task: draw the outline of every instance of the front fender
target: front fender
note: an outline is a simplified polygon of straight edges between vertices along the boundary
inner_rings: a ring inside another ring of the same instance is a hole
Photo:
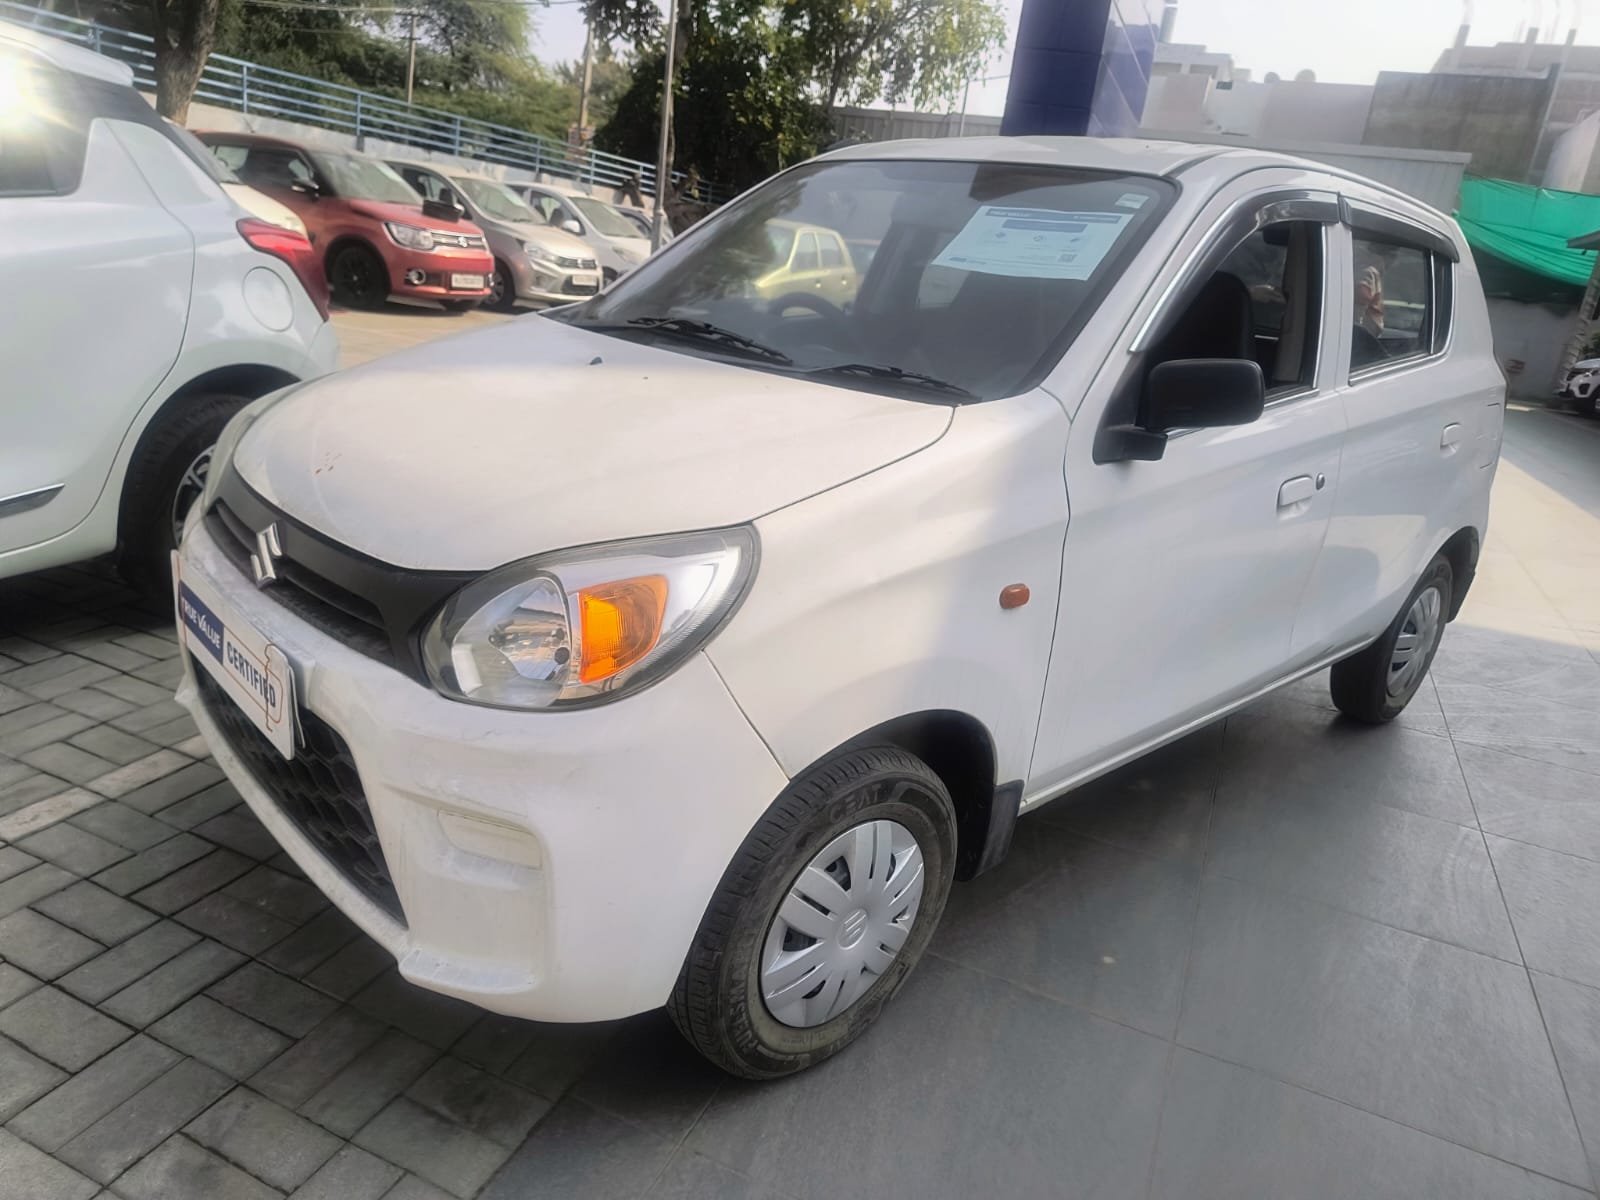
[[[901,716],[939,708],[967,714],[984,726],[994,740],[997,780],[1026,779],[1055,628],[1067,505],[1062,469],[1068,421],[1056,401],[1039,391],[1021,397],[958,408],[948,434],[934,445],[865,476],[759,519],[763,558],[753,588],[732,622],[712,642],[707,652],[736,699],[787,773],[792,775],[865,730]],[[999,591],[1018,582],[1030,589],[1028,603],[1002,610]]]

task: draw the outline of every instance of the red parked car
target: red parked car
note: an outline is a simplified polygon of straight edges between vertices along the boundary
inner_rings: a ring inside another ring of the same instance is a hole
[[[347,151],[307,146],[281,138],[244,133],[200,131],[197,135],[243,182],[282,202],[300,216],[321,256],[335,301],[358,307],[376,306],[391,296],[436,300],[453,312],[475,307],[489,296],[493,262],[484,234],[454,206],[423,200],[392,168],[378,158]]]

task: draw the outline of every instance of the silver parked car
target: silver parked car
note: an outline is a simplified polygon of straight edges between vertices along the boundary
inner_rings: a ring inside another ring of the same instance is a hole
[[[391,159],[390,165],[426,199],[454,202],[485,232],[495,265],[487,307],[510,312],[519,300],[558,304],[571,302],[595,294],[601,286],[600,268],[592,250],[582,239],[549,224],[500,181],[487,176],[445,171],[437,165]]]

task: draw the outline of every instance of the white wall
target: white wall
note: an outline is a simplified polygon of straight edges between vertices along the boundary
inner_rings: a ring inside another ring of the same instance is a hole
[[[1578,192],[1589,191],[1588,183],[1595,168],[1600,166],[1595,160],[1597,147],[1600,143],[1600,110],[1588,115],[1561,134],[1553,144],[1543,177],[1542,186],[1553,189]]]
[[[1564,351],[1577,317],[1576,310],[1567,306],[1557,307],[1491,298],[1488,302],[1496,358],[1508,374],[1509,391],[1513,397],[1545,400],[1552,394]],[[1523,369],[1514,373],[1509,369],[1519,361]]]
[[[1363,138],[1372,101],[1372,86],[1291,81],[1245,82],[1236,80],[1231,87],[1218,87],[1206,75],[1176,74],[1153,77],[1141,125],[1150,128],[1218,133],[1266,139],[1290,139],[1303,142],[1359,143]]]

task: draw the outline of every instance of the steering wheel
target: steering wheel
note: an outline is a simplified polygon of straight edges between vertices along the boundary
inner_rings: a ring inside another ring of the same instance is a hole
[[[821,331],[823,340],[814,344],[828,350],[837,351],[843,347],[853,354],[859,350],[858,340],[845,310],[824,297],[813,293],[797,291],[782,296],[770,302],[766,309],[768,316],[781,320],[784,313],[792,309],[806,309],[825,319],[826,329]]]

